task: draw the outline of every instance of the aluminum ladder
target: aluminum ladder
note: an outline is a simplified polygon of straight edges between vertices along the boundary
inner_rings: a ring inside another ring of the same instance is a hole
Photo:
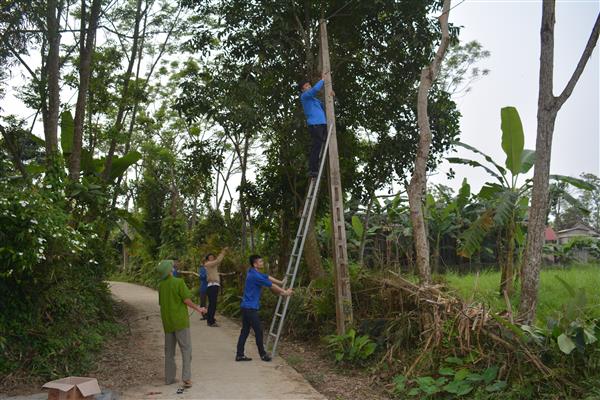
[[[308,190],[296,236],[294,242],[291,255],[289,259],[286,272],[283,283],[283,288],[285,289],[294,287],[295,282],[307,233],[315,207],[320,183],[323,173],[326,157],[326,152],[329,146],[333,125],[332,123],[328,129],[325,145],[321,149],[319,169],[316,179],[311,179]],[[279,296],[267,338],[266,347],[273,357],[275,356],[288,308],[290,297]]]

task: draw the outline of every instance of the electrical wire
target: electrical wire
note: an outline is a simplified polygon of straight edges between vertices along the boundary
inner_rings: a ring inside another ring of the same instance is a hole
[[[330,19],[334,17],[345,8],[355,0],[349,0],[349,1],[344,4],[344,5],[334,12],[329,16],[324,19],[328,21]]]
[[[462,1],[455,5],[450,8],[447,12],[448,13],[452,10],[465,2],[467,0],[462,0]],[[443,13],[440,16],[445,14]]]

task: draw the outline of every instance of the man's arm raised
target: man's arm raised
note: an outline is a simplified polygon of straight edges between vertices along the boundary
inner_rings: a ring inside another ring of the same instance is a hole
[[[223,260],[225,255],[228,250],[228,247],[225,247],[215,259],[216,260],[210,261],[205,261],[204,265],[206,269],[207,268],[210,268],[214,266],[215,265],[219,265]]]
[[[316,96],[319,91],[323,88],[324,84],[324,80],[323,79],[318,82],[312,87],[303,93],[302,93],[301,97],[307,96],[314,97]]]

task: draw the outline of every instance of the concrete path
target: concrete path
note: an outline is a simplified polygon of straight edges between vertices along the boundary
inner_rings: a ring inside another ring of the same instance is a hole
[[[191,325],[193,356],[192,361],[192,375],[193,387],[185,390],[183,394],[177,394],[179,383],[167,386],[163,383],[163,371],[159,374],[160,379],[148,386],[135,387],[122,390],[120,398],[129,399],[290,399],[325,400],[324,396],[319,393],[298,373],[277,356],[271,363],[262,362],[258,356],[253,335],[248,338],[245,354],[254,359],[250,362],[234,362],[235,350],[240,327],[224,317],[218,317],[220,328],[211,328],[195,313],[190,317]],[[140,315],[148,316],[143,325],[144,329],[152,331],[153,339],[146,342],[146,349],[138,349],[154,354],[164,363],[163,332],[159,314],[158,295],[156,291],[142,286],[127,283],[111,282],[110,287],[114,296],[139,310]],[[181,380],[181,355],[177,349],[178,380]]]

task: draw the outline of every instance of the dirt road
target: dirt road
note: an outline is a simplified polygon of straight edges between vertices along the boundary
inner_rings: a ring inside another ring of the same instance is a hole
[[[192,360],[192,375],[193,387],[180,394],[176,393],[181,383],[166,386],[163,382],[162,362],[164,362],[163,335],[160,319],[157,292],[145,287],[127,283],[110,282],[111,290],[115,297],[133,307],[139,315],[139,319],[131,324],[131,334],[143,333],[146,338],[142,347],[130,350],[145,352],[148,357],[161,359],[161,370],[152,379],[150,384],[119,389],[120,398],[135,399],[307,399],[325,399],[298,373],[278,357],[268,364],[259,359],[253,337],[249,337],[246,348],[246,353],[254,361],[241,363],[234,361],[236,344],[239,333],[239,326],[223,317],[219,318],[220,328],[211,328],[195,313],[190,317],[191,324],[193,355]],[[181,380],[180,354],[177,350],[178,379]]]

